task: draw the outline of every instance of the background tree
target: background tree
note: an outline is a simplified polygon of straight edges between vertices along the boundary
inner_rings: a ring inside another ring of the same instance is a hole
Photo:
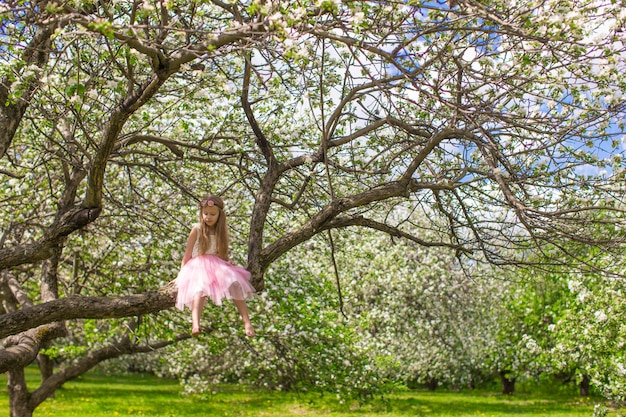
[[[504,372],[503,387],[505,391],[507,378],[512,391],[516,379],[554,381],[564,385],[576,385],[581,395],[591,395],[592,389],[608,398],[622,399],[619,389],[623,385],[620,325],[622,317],[619,312],[623,280],[601,273],[575,273],[565,268],[555,268],[549,273],[542,269],[531,268],[514,270],[506,279],[509,283],[502,295],[502,305],[495,321],[496,334],[493,341],[484,351],[488,358],[485,362],[488,367]],[[578,253],[581,258],[587,257],[597,263],[613,263],[616,268],[624,260],[602,255],[593,250],[586,253]],[[541,259],[536,259],[537,264],[541,264]]]
[[[41,348],[67,331],[66,320],[135,317],[172,307],[172,296],[167,290],[144,292],[170,281],[177,265],[172,236],[186,235],[195,200],[208,190],[223,193],[235,203],[228,209],[233,221],[237,257],[247,252],[247,264],[257,288],[263,290],[267,268],[296,246],[332,229],[353,226],[373,228],[421,245],[448,247],[467,259],[483,259],[498,265],[529,263],[529,253],[556,246],[547,264],[593,271],[607,266],[576,255],[566,241],[620,255],[624,240],[622,144],[624,102],[622,17],[620,5],[582,1],[568,6],[558,3],[457,1],[451,10],[447,5],[362,2],[274,3],[170,2],[9,2],[2,6],[3,56],[2,66],[1,171],[9,186],[2,190],[2,243],[0,250],[5,315],[0,316],[0,337],[12,336],[0,354],[0,370],[8,370],[14,415],[27,415],[63,382],[116,352],[141,350],[176,340],[173,335],[157,331],[151,340],[131,337],[139,322],[128,319],[127,334],[114,332],[99,351],[91,348],[76,362],[84,365],[55,373],[33,394],[26,390],[22,369]],[[412,233],[410,213],[421,213],[432,220],[428,240]],[[610,234],[597,232],[607,224],[617,225]],[[134,274],[120,279],[120,266]]]
[[[550,325],[558,314],[563,288],[546,273],[542,271],[535,274],[520,269],[505,277],[511,283],[501,295],[501,305],[497,315],[494,319],[494,335],[482,353],[486,356],[485,365],[497,373],[500,379],[502,394],[512,394],[515,390],[517,380],[527,378],[535,379],[552,372],[541,359],[542,349],[554,343],[551,339]]]
[[[557,375],[566,381],[572,381],[579,385],[580,395],[590,395],[593,391],[618,401],[624,401],[623,389],[625,382],[623,343],[623,316],[622,311],[624,286],[623,281],[606,274],[572,274],[566,271],[556,271],[545,278],[553,288],[559,289],[558,294],[546,307],[550,312],[543,328],[543,337],[537,338],[540,355],[536,360],[545,370]],[[613,263],[618,269],[624,258],[617,260],[595,251],[591,251],[585,255],[599,262]]]
[[[402,381],[410,386],[424,385],[433,390],[441,385],[453,388],[478,386],[493,377],[493,369],[486,366],[487,352],[495,337],[497,319],[502,314],[503,296],[507,291],[508,282],[496,279],[481,265],[473,265],[470,273],[461,268],[452,250],[439,248],[415,248],[401,240],[389,239],[378,233],[361,233],[362,245],[354,244],[354,237],[343,239],[342,271],[346,281],[344,290],[348,314],[359,328],[372,364],[377,364],[377,373],[393,381]],[[414,222],[424,224],[425,220]]]

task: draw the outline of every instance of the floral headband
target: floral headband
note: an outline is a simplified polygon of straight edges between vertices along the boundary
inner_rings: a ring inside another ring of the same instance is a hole
[[[206,197],[201,201],[199,202],[199,206],[202,207],[209,207],[216,206],[222,209],[224,208],[224,204],[221,198],[220,197],[211,195]]]

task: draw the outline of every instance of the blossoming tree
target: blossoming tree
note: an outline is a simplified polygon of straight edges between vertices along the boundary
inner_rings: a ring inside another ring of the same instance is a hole
[[[171,280],[177,261],[171,237],[186,233],[183,217],[195,215],[189,208],[207,190],[232,196],[236,251],[252,273],[255,286],[263,291],[265,271],[282,255],[315,236],[349,226],[373,228],[420,245],[447,247],[465,259],[483,259],[495,265],[524,264],[547,245],[558,248],[548,263],[593,271],[602,266],[576,256],[564,243],[595,247],[612,254],[623,250],[623,95],[624,13],[617,3],[592,0],[572,3],[519,1],[390,2],[353,2],[89,1],[43,2],[6,1],[0,7],[2,50],[0,73],[0,172],[6,185],[0,193],[2,225],[0,260],[2,300],[0,370],[8,371],[12,414],[26,417],[60,385],[109,357],[163,346],[185,336],[164,332],[139,340],[134,337],[141,321],[132,318],[169,309],[173,304],[171,290],[151,290]],[[76,337],[76,319],[124,319],[125,326],[95,338],[94,348],[75,352],[74,362],[46,379],[36,391],[28,392],[22,370],[42,349],[61,336]],[[427,239],[404,228],[414,211],[432,218]],[[608,223],[616,225],[609,234],[596,233]]]

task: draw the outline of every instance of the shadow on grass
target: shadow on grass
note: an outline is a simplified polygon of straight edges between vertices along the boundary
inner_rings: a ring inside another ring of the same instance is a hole
[[[500,417],[505,416],[590,416],[593,408],[593,402],[567,397],[559,397],[549,398],[525,394],[502,395],[490,393],[468,392],[461,393],[453,392],[411,392],[409,393],[392,394],[390,400],[394,412],[400,415],[429,416],[481,416],[485,417],[496,416]]]
[[[253,390],[238,386],[229,386],[219,387],[216,393],[185,397],[181,395],[180,385],[176,381],[158,379],[151,376],[142,377],[133,375],[129,377],[95,375],[91,374],[66,384],[65,388],[57,392],[56,398],[50,401],[48,409],[54,410],[54,414],[38,414],[42,416],[52,415],[62,416],[71,411],[77,415],[99,415],[114,416],[139,415],[159,417],[188,416],[251,416],[264,415],[273,416],[286,414],[275,414],[280,409],[289,409],[289,401],[291,397],[283,393]],[[66,407],[71,403],[71,408]]]
[[[314,393],[290,393],[259,390],[247,387],[230,385],[216,386],[213,393],[186,397],[181,395],[181,388],[177,381],[157,378],[150,375],[108,376],[96,373],[89,373],[67,384],[57,392],[55,397],[43,403],[35,412],[36,417],[101,416],[141,416],[163,417],[186,416],[258,416],[262,417],[301,416],[420,417],[503,417],[507,416],[568,417],[591,417],[594,403],[603,401],[599,399],[584,399],[571,395],[514,394],[510,396],[480,391],[452,392],[448,391],[406,391],[389,394],[385,399],[376,399],[363,405],[352,404],[341,404],[333,394],[322,395]],[[5,384],[4,391],[4,398],[0,397],[0,415],[8,415],[8,404]],[[34,371],[29,377],[29,387],[31,391],[37,384],[37,376]]]

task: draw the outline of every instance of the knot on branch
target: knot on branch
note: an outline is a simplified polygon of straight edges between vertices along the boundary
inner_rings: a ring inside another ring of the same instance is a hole
[[[39,346],[45,344],[50,341],[60,337],[64,337],[68,335],[67,328],[63,322],[57,322],[49,324],[43,325],[33,329],[30,329],[20,334],[10,336],[4,339],[3,344],[4,348],[9,348],[13,346],[19,346],[28,349],[34,346]]]
[[[69,211],[58,220],[58,227],[63,235],[65,229],[68,229],[68,233],[81,228],[96,220],[102,211],[101,207],[86,208],[82,207]]]
[[[71,222],[78,227],[83,227],[97,219],[101,213],[102,209],[101,207],[96,207],[94,208],[85,208],[81,209],[72,215]]]
[[[29,345],[34,343],[34,337],[27,335],[21,334],[19,335],[13,335],[8,337],[4,339],[3,343],[3,347],[6,348],[13,347],[11,346],[16,346],[25,341],[28,341]]]

